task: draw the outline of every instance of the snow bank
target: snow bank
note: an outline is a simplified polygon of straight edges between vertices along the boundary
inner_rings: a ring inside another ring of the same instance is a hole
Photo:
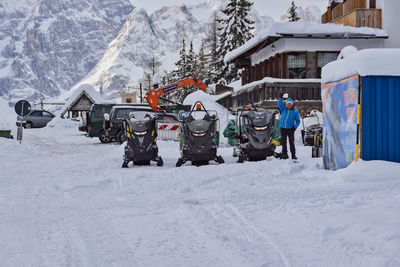
[[[352,36],[381,37],[388,37],[388,34],[384,31],[380,29],[368,28],[364,27],[360,28],[335,24],[324,24],[305,22],[280,22],[271,24],[271,27],[259,32],[258,34],[242,46],[228,53],[225,57],[225,62],[229,62],[245,52],[246,52],[268,39],[270,37],[284,37],[290,35],[299,35],[319,37],[329,35],[333,38],[335,37],[340,38],[351,38]]]
[[[80,121],[71,119],[64,119],[60,117],[55,117],[54,119],[50,121],[47,125],[47,127],[59,129],[69,129],[73,128],[74,129],[78,129],[79,125],[80,125]]]
[[[341,57],[344,59],[339,59],[326,65],[322,70],[322,82],[325,83],[338,81],[355,75],[366,76],[400,76],[400,49],[368,49],[357,51],[348,47],[347,47],[342,50]]]
[[[221,135],[220,136],[220,144],[227,144],[227,138],[223,137],[222,133],[226,127],[229,121],[230,120],[235,118],[227,109],[218,103],[216,101],[228,94],[230,94],[230,92],[225,93],[221,95],[211,95],[199,90],[187,96],[184,101],[184,105],[194,105],[198,101],[202,102],[206,109],[216,111],[218,114],[220,122]]]
[[[13,109],[9,107],[8,103],[2,98],[0,96],[0,115],[1,113],[0,120],[0,130],[10,130],[15,127],[16,119],[17,116]]]

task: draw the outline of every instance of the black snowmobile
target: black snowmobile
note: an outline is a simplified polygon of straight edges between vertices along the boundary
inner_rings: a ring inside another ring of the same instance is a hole
[[[236,146],[234,149],[234,156],[238,156],[238,163],[242,163],[245,161],[259,161],[264,160],[269,156],[280,157],[275,151],[276,147],[274,140],[274,133],[276,122],[276,116],[280,114],[278,110],[259,110],[253,105],[248,105],[247,107],[242,109],[237,112],[235,137],[236,141]]]
[[[304,116],[302,120],[303,124],[303,129],[301,132],[304,146],[312,146],[312,157],[314,158],[322,156],[322,149],[323,129],[322,124],[316,110],[308,110],[306,116]]]
[[[212,159],[219,164],[224,163],[223,157],[217,155],[217,149],[219,141],[219,135],[218,124],[219,120],[216,112],[207,111],[202,103],[198,100],[193,107],[190,112],[181,112],[179,117],[181,124],[181,139],[180,148],[182,157],[177,160],[176,167],[180,167],[188,161],[192,161],[192,165],[198,166],[203,165],[207,165]]]
[[[303,129],[301,132],[304,146],[314,146],[315,144],[315,135],[318,134],[322,135],[322,125],[319,117],[316,110],[308,110],[306,115],[302,118]]]
[[[124,134],[127,141],[125,148],[124,161],[122,167],[127,168],[130,161],[133,161],[133,165],[150,165],[150,162],[153,161],[157,162],[157,166],[163,166],[163,162],[162,158],[158,154],[158,147],[156,143],[157,133],[157,118],[154,114],[150,114],[146,113],[144,117],[140,118],[135,117],[135,111],[134,113],[129,114],[129,118],[125,118],[123,122]],[[138,114],[138,116],[143,114]]]

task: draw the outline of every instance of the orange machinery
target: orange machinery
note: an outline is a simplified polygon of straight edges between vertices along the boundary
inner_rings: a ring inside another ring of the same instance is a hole
[[[200,81],[200,80],[192,78],[189,78],[182,81],[180,81],[162,88],[153,89],[153,90],[147,92],[145,96],[146,100],[152,109],[157,112],[162,112],[158,104],[160,99],[170,102],[174,103],[174,102],[164,98],[162,98],[162,95],[167,94],[174,91],[179,89],[190,85],[194,85],[201,89],[201,90],[206,91],[207,87],[207,86]]]

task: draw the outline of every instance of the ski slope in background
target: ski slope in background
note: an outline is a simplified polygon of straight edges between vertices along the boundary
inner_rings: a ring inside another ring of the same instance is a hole
[[[227,164],[195,167],[189,165],[181,168],[174,167],[179,154],[177,142],[159,142],[160,154],[164,159],[165,167],[133,167],[121,170],[123,146],[99,144],[98,139],[88,139],[78,132],[76,123],[56,118],[48,128],[25,130],[24,141],[21,145],[13,140],[0,139],[0,257],[2,266],[400,266],[400,165],[386,162],[361,162],[336,172],[320,170],[320,160],[310,158],[311,150],[298,144],[299,163],[272,159],[265,162],[236,164],[230,147],[219,149]]]

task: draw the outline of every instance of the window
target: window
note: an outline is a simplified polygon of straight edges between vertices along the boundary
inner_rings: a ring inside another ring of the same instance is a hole
[[[41,117],[42,117],[42,112],[40,111],[35,111],[31,113],[30,116]]]
[[[306,54],[302,53],[304,54],[289,54],[287,58],[288,78],[291,79],[301,79],[306,78]]]
[[[129,113],[133,111],[134,110],[126,109],[121,109],[117,110],[116,120],[117,119],[122,119],[127,118],[129,117]]]
[[[323,53],[318,53],[318,60],[317,64],[318,70],[318,77],[321,77],[322,68],[329,63],[336,60],[338,55],[338,53],[334,52],[325,52]]]
[[[51,113],[44,111],[43,112],[43,117],[53,117],[53,115]]]
[[[94,119],[95,118],[103,118],[103,114],[104,108],[98,107],[97,106],[93,114]]]

